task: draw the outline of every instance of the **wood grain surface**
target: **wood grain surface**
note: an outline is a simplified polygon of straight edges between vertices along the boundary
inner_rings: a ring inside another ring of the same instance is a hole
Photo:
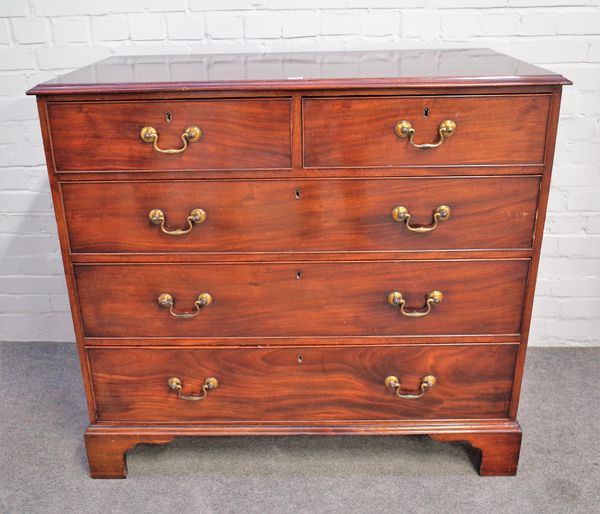
[[[515,334],[519,333],[529,259],[492,261],[432,261],[228,264],[75,265],[75,273],[84,331],[86,337],[199,337],[265,337],[378,335]],[[387,303],[387,294],[395,290],[403,293],[409,309],[424,308],[427,293],[437,289],[445,295],[443,301],[426,317],[410,318],[401,315],[398,308]],[[156,303],[160,293],[170,293],[174,298],[176,312],[193,311],[193,302],[202,291],[213,295],[213,304],[202,308],[198,317],[187,319],[176,318]]]
[[[289,98],[273,99],[248,99],[180,101],[80,102],[51,102],[47,104],[56,172],[70,171],[119,170],[169,170],[250,169],[289,168],[291,164],[291,102]],[[157,152],[152,145],[141,140],[139,131],[146,126],[153,126],[159,133],[159,148],[180,148],[182,144],[181,136],[185,128],[192,125],[197,126],[202,130],[201,140],[191,143],[184,153],[168,155]],[[173,116],[171,122],[166,121],[167,111]]]
[[[551,97],[546,95],[487,96],[369,98],[306,98],[303,102],[304,166],[309,167],[401,166],[429,165],[518,164],[534,164],[543,162],[547,124]],[[456,132],[438,148],[426,150],[415,148],[409,144],[408,139],[399,138],[393,130],[399,120],[408,120],[416,131],[415,143],[432,143],[438,140],[438,125],[447,118],[457,123]],[[426,107],[429,113],[424,116]]]
[[[531,249],[540,177],[507,177],[503,178],[297,180],[243,181],[103,182],[62,184],[62,194],[69,230],[70,250],[74,253],[231,252],[384,251],[464,249]],[[431,225],[435,208],[445,204],[452,209],[451,217],[429,233],[415,233],[393,220],[391,214],[394,207],[402,204],[412,213],[411,225]],[[203,208],[207,214],[206,222],[194,226],[190,234],[175,237],[162,233],[159,227],[149,221],[148,212],[158,207],[166,214],[168,229],[187,228],[186,220],[193,208]]]
[[[226,349],[156,349],[106,348],[89,350],[98,419],[104,421],[146,421],[167,422],[190,421],[307,421],[469,418],[501,418],[507,416],[517,345],[502,345],[418,347],[323,347],[271,349],[266,348]],[[399,399],[392,389],[384,387],[384,379],[390,375],[398,376],[402,385],[401,391],[408,394],[418,391],[422,376],[433,374],[438,381],[421,399]],[[198,394],[206,377],[217,377],[220,386],[200,401],[181,400],[166,384],[173,375],[183,380],[183,394]]]

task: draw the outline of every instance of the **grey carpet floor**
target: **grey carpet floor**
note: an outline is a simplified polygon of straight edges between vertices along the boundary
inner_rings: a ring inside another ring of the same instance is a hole
[[[600,512],[600,456],[598,423],[600,419],[599,379],[600,349],[533,349],[529,352],[519,419],[525,432],[518,477],[479,478],[473,465],[477,453],[458,443],[441,444],[424,437],[278,437],[179,439],[167,446],[139,446],[128,455],[129,478],[125,480],[93,480],[88,477],[82,436],[87,417],[75,346],[67,343],[0,343],[0,513],[179,513],[404,513],[595,513]]]

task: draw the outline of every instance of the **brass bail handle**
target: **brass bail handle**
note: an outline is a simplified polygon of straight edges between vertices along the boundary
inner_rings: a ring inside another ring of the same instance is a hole
[[[202,308],[211,304],[213,300],[212,296],[206,292],[200,293],[194,303],[194,312],[174,312],[174,299],[172,295],[168,293],[161,293],[157,299],[157,301],[160,307],[168,309],[171,315],[178,318],[192,318],[197,316]]]
[[[397,376],[389,376],[385,378],[384,385],[389,388],[394,390],[397,397],[404,399],[417,399],[423,397],[426,392],[436,384],[437,380],[435,376],[431,375],[427,375],[422,378],[419,392],[409,393],[401,393],[401,383]]]
[[[408,209],[403,206],[397,206],[392,211],[392,218],[399,223],[405,223],[408,230],[417,233],[421,233],[430,232],[436,229],[438,225],[438,222],[444,221],[449,219],[451,214],[451,210],[449,206],[445,205],[440,205],[433,213],[433,220],[431,224],[427,226],[413,226],[409,224],[412,216]]]
[[[219,384],[218,379],[214,377],[210,377],[206,378],[203,385],[201,389],[202,393],[199,395],[183,395],[182,392],[183,386],[183,380],[177,377],[172,377],[168,379],[168,385],[169,389],[173,391],[177,391],[178,397],[183,400],[193,401],[197,401],[205,399],[209,392],[218,388]]]
[[[207,214],[202,208],[195,208],[190,213],[186,220],[188,225],[187,228],[181,229],[170,229],[166,228],[166,216],[161,209],[152,209],[148,215],[151,222],[156,225],[159,225],[163,233],[173,236],[178,236],[188,234],[193,228],[195,224],[200,224],[206,222]]]
[[[430,149],[439,147],[443,143],[445,139],[453,135],[456,130],[456,123],[451,120],[445,120],[441,122],[438,128],[439,138],[437,142],[433,143],[426,143],[418,144],[414,142],[416,131],[412,126],[410,122],[406,120],[398,121],[395,127],[395,132],[398,137],[403,138],[409,138],[410,144],[416,148],[423,149]]]
[[[140,137],[144,143],[153,143],[153,146],[156,151],[165,154],[176,154],[183,153],[188,147],[188,143],[196,142],[201,139],[202,133],[199,127],[195,126],[190,126],[185,129],[181,136],[183,143],[182,147],[175,149],[163,149],[159,148],[158,143],[159,134],[155,128],[151,126],[144,126],[140,132]]]
[[[400,313],[407,317],[423,317],[431,313],[433,307],[441,303],[443,299],[443,295],[441,291],[433,290],[426,297],[426,305],[421,309],[414,309],[406,310],[406,300],[401,292],[395,291],[388,294],[388,303],[393,306],[399,306]]]

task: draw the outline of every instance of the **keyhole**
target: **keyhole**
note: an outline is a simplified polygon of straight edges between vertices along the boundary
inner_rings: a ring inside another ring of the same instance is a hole
[[[423,112],[423,116],[426,117],[428,117],[429,113],[429,108],[427,107],[425,107]]]
[[[299,280],[301,279],[301,271],[297,271],[296,274],[296,279]]]
[[[166,122],[169,123],[172,121],[172,113],[169,111],[168,110],[165,114]]]
[[[300,199],[301,195],[301,190],[300,188],[296,188],[295,191],[295,197],[296,199]]]
[[[297,358],[297,362],[300,364],[304,363],[303,362],[303,357],[302,355],[298,355]]]

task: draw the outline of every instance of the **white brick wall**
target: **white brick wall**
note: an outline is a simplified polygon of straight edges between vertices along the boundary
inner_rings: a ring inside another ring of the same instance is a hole
[[[489,47],[558,71],[576,82],[564,92],[554,175],[531,337],[533,345],[573,345],[600,344],[600,6],[598,0],[306,0],[299,2],[277,0],[0,0],[0,340],[73,340],[73,336],[34,100],[24,96],[25,89],[39,82],[113,54],[258,51],[422,47]]]

